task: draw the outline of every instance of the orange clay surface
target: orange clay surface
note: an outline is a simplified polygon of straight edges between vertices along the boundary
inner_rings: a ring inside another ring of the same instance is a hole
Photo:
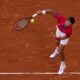
[[[56,23],[57,23],[55,18],[51,15],[45,15],[39,16],[35,18],[36,22],[34,24],[30,24],[27,28],[21,31],[17,31],[14,29],[14,25],[15,21],[23,17],[27,17],[30,16],[36,12],[36,11],[44,9],[49,9],[49,8],[66,16],[74,16],[76,20],[76,22],[73,28],[73,33],[70,39],[70,41],[65,50],[65,55],[66,61],[65,59],[67,66],[66,73],[73,72],[80,72],[80,32],[80,0],[40,0],[0,0],[0,73],[5,72],[12,72],[10,73],[17,72],[31,72],[29,73],[36,72],[57,72],[60,64],[60,60],[59,56],[54,59],[50,59],[49,57],[52,52],[54,51],[55,47],[56,47],[54,38],[51,35],[52,32],[55,33],[55,27]],[[53,75],[48,74],[46,75],[40,74],[42,75],[37,74],[37,75],[32,74],[28,75],[27,74],[23,75],[6,75],[2,74],[4,75],[0,75],[0,80],[80,80],[80,75],[78,74],[65,74],[60,76],[55,74]]]

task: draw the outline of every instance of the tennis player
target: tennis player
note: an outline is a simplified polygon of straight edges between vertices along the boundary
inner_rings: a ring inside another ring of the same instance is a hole
[[[56,48],[52,54],[51,53],[50,58],[55,58],[59,53],[60,55],[60,57],[61,61],[59,69],[58,74],[61,74],[59,75],[63,74],[66,68],[65,59],[64,51],[65,47],[68,43],[71,35],[72,33],[72,27],[75,22],[75,21],[74,17],[70,17],[66,18],[65,16],[61,15],[58,13],[57,13],[50,9],[46,10],[43,10],[37,11],[36,15],[37,13],[37,15],[46,14],[51,14],[56,18],[57,22],[56,28],[56,32],[54,37],[56,41]]]

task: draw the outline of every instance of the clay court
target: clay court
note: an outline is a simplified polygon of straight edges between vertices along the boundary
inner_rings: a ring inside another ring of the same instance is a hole
[[[80,80],[80,37],[79,39],[80,33],[80,0],[74,1],[76,0],[0,0],[0,80]],[[58,70],[60,64],[60,60],[59,56],[54,59],[50,59],[49,56],[54,50],[55,48],[55,41],[53,37],[51,36],[51,32],[55,33],[55,30],[56,20],[53,16],[49,15],[46,15],[38,16],[34,19],[37,21],[33,24],[30,24],[28,27],[21,31],[17,31],[14,29],[14,25],[15,21],[23,17],[27,17],[32,15],[33,14],[37,11],[43,9],[53,9],[53,10],[62,14],[68,17],[69,16],[74,16],[76,20],[76,22],[73,28],[73,33],[70,39],[68,46],[66,46],[66,48],[65,52],[67,68],[65,72],[66,74],[60,76],[56,74]],[[70,72],[75,72],[78,74],[72,73]],[[36,72],[38,74],[33,74]],[[31,74],[26,74],[26,73],[30,73]],[[20,74],[18,73],[22,73],[23,74]],[[11,74],[6,74],[9,73]],[[44,74],[47,73],[49,74]],[[3,73],[5,74],[2,74]],[[39,74],[40,73],[42,74]],[[52,73],[54,74],[51,74]]]

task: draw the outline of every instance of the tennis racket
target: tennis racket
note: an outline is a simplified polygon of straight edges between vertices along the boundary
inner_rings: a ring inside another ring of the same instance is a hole
[[[27,18],[22,18],[16,21],[14,26],[16,30],[19,30],[17,31],[25,29],[28,25],[30,22],[32,18],[33,17],[29,17]]]
[[[46,11],[48,10],[40,10],[35,13],[37,14],[33,14],[31,17],[25,18],[23,18],[16,21],[14,26],[16,30],[20,31],[21,30],[25,29],[31,21],[31,19],[35,19],[33,18],[37,16],[37,15],[46,14]]]
[[[29,24],[31,22],[31,18],[32,20],[34,17],[38,15],[39,14],[34,14],[30,17],[24,18],[22,18],[16,21],[14,26],[16,30],[20,31],[21,30],[25,29]]]

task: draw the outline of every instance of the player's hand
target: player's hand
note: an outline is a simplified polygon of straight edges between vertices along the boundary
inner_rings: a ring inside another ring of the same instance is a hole
[[[46,9],[43,11],[49,12],[50,11],[54,11],[51,9]]]
[[[55,38],[55,34],[54,36],[53,32],[51,32],[51,37],[52,35],[54,39]]]
[[[42,14],[42,11],[40,10],[38,11],[34,14],[32,16],[33,18],[37,16]]]
[[[36,14],[41,15],[42,14],[42,10],[40,10],[36,12]]]
[[[40,10],[35,13],[41,15],[41,14],[45,14],[48,13],[46,12],[50,10],[46,9],[44,10]]]
[[[33,18],[37,16],[38,15],[46,14],[46,11],[44,10],[40,10],[38,11],[34,14],[32,16]]]

